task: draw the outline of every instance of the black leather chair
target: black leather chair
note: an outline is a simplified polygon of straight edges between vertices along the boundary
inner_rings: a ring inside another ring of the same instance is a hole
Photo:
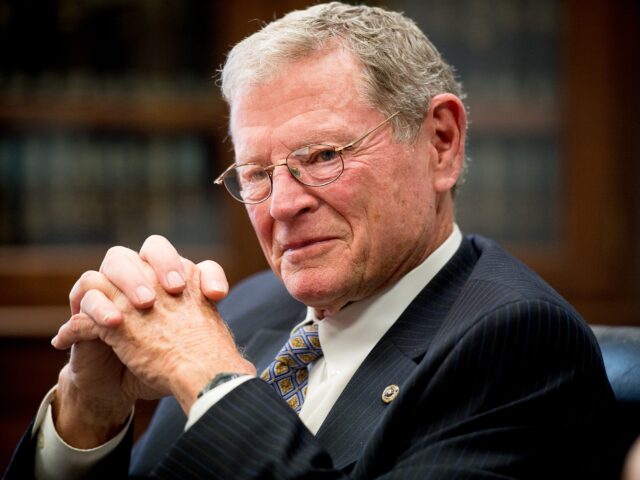
[[[616,409],[611,441],[612,453],[616,461],[621,465],[631,445],[640,435],[640,327],[628,327],[592,326],[602,352],[607,374],[616,398]]]

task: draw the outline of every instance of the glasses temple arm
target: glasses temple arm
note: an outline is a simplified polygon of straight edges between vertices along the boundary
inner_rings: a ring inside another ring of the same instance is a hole
[[[219,185],[223,183],[223,179],[226,174],[236,166],[235,162],[234,162],[226,168],[224,172],[217,177],[213,182],[214,184]]]
[[[365,138],[370,135],[376,131],[389,121],[400,113],[399,111],[388,117],[372,129],[370,130],[351,142],[343,146],[335,149],[337,152],[341,152],[341,151],[350,149],[356,145]]]

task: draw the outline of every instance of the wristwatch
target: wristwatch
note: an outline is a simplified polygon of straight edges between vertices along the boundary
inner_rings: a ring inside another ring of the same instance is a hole
[[[205,386],[197,395],[198,400],[202,396],[216,387],[222,384],[232,380],[243,376],[243,374],[223,372],[218,374],[214,376],[212,380],[208,382]]]

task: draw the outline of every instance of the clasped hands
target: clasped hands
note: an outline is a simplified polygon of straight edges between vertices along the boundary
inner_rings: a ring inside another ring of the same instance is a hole
[[[123,247],[113,247],[107,253],[98,271],[86,271],[75,284],[70,293],[71,318],[61,326],[51,345],[58,349],[71,349],[70,360],[60,373],[53,409],[54,421],[58,432],[67,443],[79,448],[94,448],[110,438],[125,424],[136,399],[153,399],[173,394],[187,415],[198,393],[210,379],[220,372],[255,374],[255,367],[238,352],[232,336],[213,303],[227,295],[228,285],[222,268],[214,262],[206,261],[196,265],[180,256],[173,246],[162,236],[150,236],[138,253]]]

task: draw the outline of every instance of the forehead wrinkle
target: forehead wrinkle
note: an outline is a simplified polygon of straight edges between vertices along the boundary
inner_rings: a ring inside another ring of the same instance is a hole
[[[295,143],[289,144],[282,142],[289,150],[295,150],[311,144],[324,144],[334,146],[339,146],[343,143],[348,143],[351,135],[347,133],[344,128],[332,127],[322,129],[315,129],[307,134],[295,140]]]
[[[318,108],[305,111],[289,119],[277,128],[274,133],[274,136],[280,139],[282,145],[290,150],[294,150],[310,144],[328,144],[332,145],[350,141],[353,127],[340,115],[330,108]]]
[[[236,133],[235,139],[240,141],[238,145],[248,147],[236,154],[236,163],[268,163],[285,158],[292,151],[310,144],[326,144],[334,146],[341,146],[351,141],[360,133],[357,127],[337,112],[344,109],[345,105],[352,103],[358,94],[350,90],[351,94],[337,95],[333,92],[328,92],[321,86],[316,90],[309,92],[306,85],[295,85],[277,93],[275,100],[269,95],[262,95],[262,90],[267,89],[270,94],[278,81],[273,81],[246,89],[243,96],[238,96],[231,109],[230,129]],[[253,128],[259,129],[262,135],[250,135]],[[359,98],[355,103],[363,104]]]
[[[250,163],[255,163],[262,164],[271,163],[263,160],[271,155],[267,150],[266,145],[270,145],[272,141],[264,139],[266,132],[262,131],[259,127],[254,127],[258,129],[260,133],[256,135],[249,134],[244,136],[250,140],[238,143],[236,138],[234,141],[234,151],[235,163],[238,165]]]

